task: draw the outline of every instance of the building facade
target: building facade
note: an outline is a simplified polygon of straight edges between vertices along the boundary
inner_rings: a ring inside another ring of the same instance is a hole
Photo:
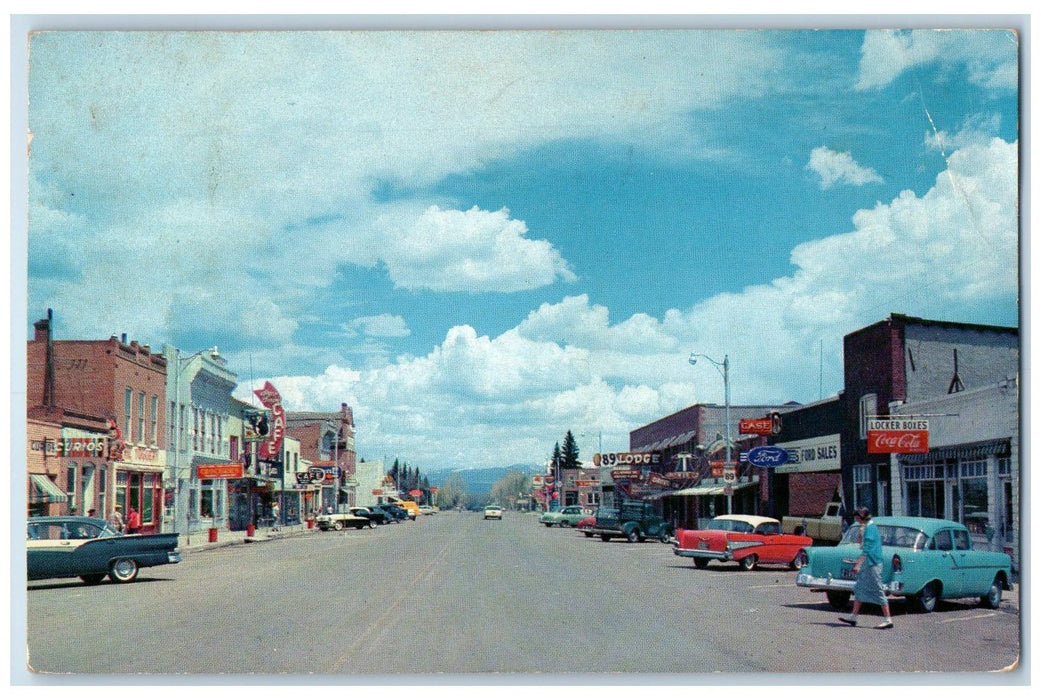
[[[286,433],[300,441],[300,458],[310,461],[313,466],[329,470],[330,477],[321,484],[321,500],[316,505],[323,510],[331,507],[335,510],[341,505],[356,505],[357,481],[355,477],[356,461],[353,414],[349,406],[343,403],[339,412],[286,412]]]
[[[27,342],[27,409],[32,416],[48,414],[62,426],[58,449],[61,462],[56,482],[66,495],[65,510],[85,514],[93,509],[99,517],[107,517],[118,503],[126,515],[134,508],[141,516],[141,533],[157,532],[162,526],[164,494],[163,476],[166,466],[165,404],[166,360],[161,354],[152,353],[149,346],[111,337],[107,340],[54,340],[50,315],[34,324],[34,338]],[[38,489],[44,482],[30,478],[30,484]],[[30,451],[35,439],[29,434]]]
[[[841,438],[843,430],[843,404],[841,395],[798,407],[788,406],[779,410],[779,432],[769,437],[769,443],[786,451],[788,457],[786,463],[762,471],[762,477],[769,482],[768,505],[762,513],[779,519],[785,515],[802,516],[818,516],[823,513],[827,504],[841,496]]]
[[[662,516],[678,527],[694,528],[699,520],[728,512],[759,513],[762,507],[759,474],[746,463],[740,463],[739,424],[743,419],[758,419],[781,409],[782,405],[731,405],[729,432],[726,423],[726,407],[718,404],[696,404],[630,432],[630,453],[660,454],[660,466],[654,470],[681,487],[661,494]],[[726,435],[730,433],[730,456],[736,472],[732,481],[724,474],[727,448]],[[615,501],[619,498],[617,481],[613,490]]]
[[[230,525],[229,481],[242,477],[242,464],[231,459],[231,394],[237,383],[237,375],[227,368],[226,362],[214,348],[185,355],[173,346],[165,345],[162,351],[169,369],[166,379],[165,394],[169,414],[166,461],[168,465],[166,477],[167,490],[173,492],[167,503],[166,514],[170,530],[190,534],[206,530],[228,530]]]
[[[943,518],[959,521],[970,529],[974,547],[1010,553],[1016,568],[1020,566],[1020,470],[1019,377],[1010,377],[996,384],[916,402],[892,406],[892,416],[928,417],[928,452],[890,455],[891,474],[894,478],[892,510],[908,515]]]
[[[843,501],[853,507],[866,506],[875,514],[891,515],[894,499],[893,484],[898,475],[892,474],[889,454],[870,454],[867,442],[868,420],[888,417],[891,404],[913,404],[994,384],[1019,375],[1019,329],[930,320],[892,314],[889,318],[844,336],[844,416],[841,446]]]

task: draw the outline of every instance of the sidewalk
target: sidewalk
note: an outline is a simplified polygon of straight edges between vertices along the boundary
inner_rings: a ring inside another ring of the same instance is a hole
[[[295,525],[284,525],[277,528],[257,528],[253,536],[247,536],[246,531],[238,531],[218,530],[216,542],[210,542],[208,530],[187,534],[180,534],[178,548],[182,553],[208,550],[222,547],[257,543],[288,537],[309,535],[319,532],[318,528],[309,529],[305,523]]]

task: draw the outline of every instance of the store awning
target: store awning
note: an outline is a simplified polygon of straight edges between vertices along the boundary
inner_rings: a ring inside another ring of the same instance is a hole
[[[62,503],[67,502],[68,498],[66,494],[46,475],[40,474],[30,474],[29,476],[33,487],[30,494],[30,503]]]
[[[679,497],[702,496],[718,496],[725,495],[725,485],[717,484],[710,485],[701,485],[687,488],[663,494],[663,497]],[[734,491],[758,485],[758,479],[757,477],[750,481],[744,481],[732,484],[731,486]]]

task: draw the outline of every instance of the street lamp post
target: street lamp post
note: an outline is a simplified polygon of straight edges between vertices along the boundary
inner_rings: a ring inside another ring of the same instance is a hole
[[[728,356],[724,354],[724,360],[720,363],[703,354],[691,353],[689,357],[689,364],[695,365],[698,357],[703,357],[718,368],[722,368],[722,374],[724,381],[725,419],[725,434],[726,446],[725,469],[731,469],[731,444],[730,421],[730,398],[729,365]],[[728,496],[728,512],[733,512],[732,494]]]

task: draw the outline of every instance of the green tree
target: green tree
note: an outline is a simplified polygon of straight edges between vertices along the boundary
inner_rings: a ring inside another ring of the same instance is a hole
[[[451,474],[439,489],[437,494],[436,503],[440,508],[454,508],[461,505],[466,505],[469,498],[467,491],[466,481],[461,474]]]
[[[561,466],[566,469],[576,469],[580,467],[579,454],[579,450],[577,444],[571,431],[569,429],[566,434],[561,452],[562,460]]]
[[[514,471],[508,473],[494,483],[490,490],[490,496],[493,501],[515,509],[518,496],[522,494],[526,496],[531,493],[532,488],[530,476],[522,471]]]

